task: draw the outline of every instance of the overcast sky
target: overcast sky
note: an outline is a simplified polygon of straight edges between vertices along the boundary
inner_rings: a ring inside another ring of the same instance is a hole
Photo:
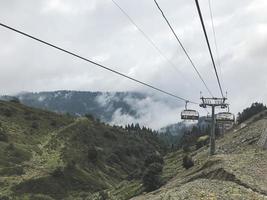
[[[171,33],[152,0],[115,0],[144,31],[171,62],[175,64],[176,68],[172,66],[163,58],[159,54],[143,36],[113,3],[109,0],[4,0],[0,0],[0,18],[1,22],[72,51],[131,76],[178,95],[198,102],[201,90],[204,95],[208,94],[203,85]],[[212,5],[219,52],[219,59],[221,64],[218,68],[224,91],[227,90],[232,109],[235,113],[255,100],[267,102],[267,0],[211,0]],[[1,27],[0,28],[0,94],[12,94],[23,91],[45,91],[66,89],[70,90],[107,91],[124,91],[128,90],[141,91],[151,90],[85,62],[45,46]],[[219,95],[219,91],[195,5],[193,0],[157,0],[174,28],[214,95]],[[199,0],[206,24],[213,50],[215,49],[212,35],[211,22],[209,13],[208,0]]]

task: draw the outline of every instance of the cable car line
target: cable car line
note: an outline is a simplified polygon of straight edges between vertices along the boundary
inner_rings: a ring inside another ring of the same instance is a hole
[[[220,58],[218,45],[217,40],[215,28],[214,22],[212,9],[211,0],[208,0],[209,5],[209,9],[212,26],[212,29],[214,40],[215,49],[217,57],[217,64],[218,64],[221,76],[222,77],[221,67],[221,63]],[[223,81],[222,84],[223,86]]]
[[[182,73],[170,59],[168,58],[167,57],[155,43],[142,29],[132,18],[115,0],[111,0],[113,3],[126,17],[137,29],[144,37],[150,44],[162,57],[163,58],[168,62],[170,66],[179,73],[181,77],[185,79],[186,78],[182,75],[181,75]]]
[[[157,46],[144,31],[140,28],[128,14],[116,1],[112,0],[111,0],[120,10],[128,19],[141,33],[154,48],[158,51],[160,55],[166,59],[172,66],[176,68],[174,64],[169,60]]]
[[[206,88],[210,95],[213,97],[213,95],[209,88],[208,87],[206,83],[202,77],[200,73],[196,67],[194,63],[188,53],[181,41],[178,37],[176,33],[168,20],[163,11],[159,5],[156,0],[154,0],[155,3],[157,7],[161,13],[167,24],[171,30],[177,41],[181,47],[185,54],[188,59],[196,72]]]
[[[217,71],[215,62],[213,56],[210,45],[206,30],[204,22],[201,11],[198,1],[199,0],[195,0],[196,5],[198,12],[202,27],[205,37],[208,47],[210,56],[211,56],[212,64],[213,64],[213,68],[214,68],[217,80],[220,90],[222,97],[224,98],[223,92],[220,81]]]
[[[193,104],[198,104],[198,103],[191,101],[187,99],[183,98],[171,93],[164,90],[156,87],[144,82],[131,77],[120,72],[112,69],[96,62],[81,56],[77,54],[63,48],[55,45],[51,43],[45,41],[26,33],[19,30],[11,27],[0,22],[0,26],[15,32],[19,34],[27,37],[45,45],[53,48],[68,54],[85,61],[95,65],[99,67],[104,69],[121,76],[126,78],[143,85],[162,93],[183,101],[192,103]]]
[[[220,63],[218,49],[217,41],[216,36],[215,27],[213,17],[212,7],[211,4],[211,0],[208,0],[209,5],[210,19],[211,17],[212,30],[214,39],[214,43],[217,56],[218,63],[220,66]]]

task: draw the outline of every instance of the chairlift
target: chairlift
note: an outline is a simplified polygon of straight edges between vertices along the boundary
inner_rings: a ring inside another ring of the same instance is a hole
[[[185,108],[186,109],[181,112],[181,119],[186,120],[198,120],[199,118],[199,114],[196,110],[188,109],[187,108],[188,101],[186,101]]]
[[[234,114],[229,112],[229,105],[227,106],[228,110],[227,112],[221,112],[216,115],[216,121],[219,122],[234,122],[235,120],[235,116]]]

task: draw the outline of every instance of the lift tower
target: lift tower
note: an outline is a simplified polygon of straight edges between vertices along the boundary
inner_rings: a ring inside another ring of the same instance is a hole
[[[222,98],[214,98],[216,97],[211,98],[207,98],[201,97],[202,103],[201,102],[200,107],[205,108],[208,106],[212,108],[212,118],[211,125],[210,142],[210,155],[214,155],[215,153],[215,126],[216,122],[215,113],[215,108],[217,107],[221,107],[223,109],[227,107],[227,104],[224,102],[228,99],[224,97]]]

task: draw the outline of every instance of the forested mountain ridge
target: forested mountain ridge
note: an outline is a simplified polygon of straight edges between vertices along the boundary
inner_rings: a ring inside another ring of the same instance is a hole
[[[40,108],[60,113],[67,113],[82,116],[89,113],[95,117],[107,122],[111,121],[113,113],[120,108],[123,115],[126,113],[135,117],[136,111],[132,109],[130,105],[125,100],[126,97],[130,97],[136,99],[143,99],[146,97],[144,94],[135,92],[89,92],[75,91],[71,91],[61,90],[63,91],[45,92],[31,93],[25,92],[14,96],[17,98],[24,104],[33,107]],[[1,97],[5,99],[5,96]]]
[[[83,116],[86,114],[90,114],[104,122],[111,124],[121,125],[125,125],[133,123],[138,123],[143,126],[148,126],[156,130],[157,130],[165,126],[176,122],[173,116],[178,116],[177,113],[179,112],[180,102],[172,99],[168,99],[163,96],[145,92],[101,92],[73,91],[62,90],[62,91],[41,92],[33,93],[29,92],[19,93],[13,97],[18,98],[21,103],[33,107],[60,113],[68,113],[77,116]],[[166,120],[162,120],[162,118],[156,114],[160,111],[166,116]],[[0,99],[9,100],[14,98],[10,96],[2,96]]]

